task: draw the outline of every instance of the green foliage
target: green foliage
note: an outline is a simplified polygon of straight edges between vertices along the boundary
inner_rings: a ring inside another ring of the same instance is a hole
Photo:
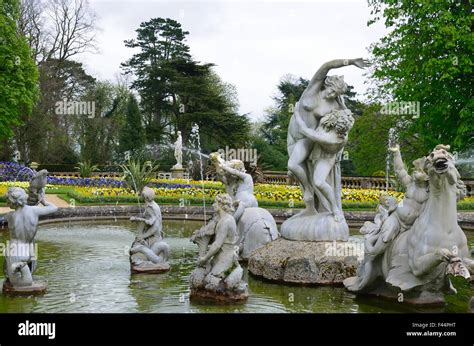
[[[365,107],[361,116],[357,117],[349,134],[349,140],[346,148],[355,167],[356,174],[360,176],[373,176],[377,171],[385,172],[387,152],[388,135],[390,127],[392,127],[396,119],[395,116],[381,114],[379,105],[374,104]]]
[[[157,173],[159,168],[158,164],[150,161],[146,161],[142,163],[140,160],[136,160],[130,159],[127,165],[121,165],[124,174],[122,178],[126,183],[128,188],[133,189],[138,195],[146,185],[155,177]]]
[[[375,96],[389,95],[396,101],[419,101],[421,108],[420,117],[412,120],[411,124],[401,135],[402,140],[400,144],[416,148],[417,152],[412,157],[418,157],[427,153],[437,144],[441,143],[454,145],[452,149],[460,151],[473,145],[474,137],[474,103],[472,94],[474,77],[472,67],[473,46],[471,5],[469,1],[383,0],[368,0],[373,16],[368,24],[382,20],[391,31],[372,46],[374,67],[373,78],[379,88]]]
[[[38,90],[37,85],[38,75],[38,71],[31,54],[26,38],[18,34],[16,24],[19,17],[20,2],[17,0],[3,0],[0,4],[0,117],[0,139],[11,137],[13,133],[13,128],[21,123],[21,116],[31,112],[32,108],[36,101]]]
[[[144,145],[145,142],[144,133],[140,111],[136,98],[132,95],[130,95],[127,104],[125,123],[121,130],[120,137],[120,144],[119,151],[121,152],[137,150],[141,149]]]
[[[248,139],[249,121],[245,115],[238,115],[235,91],[231,86],[223,82],[212,70],[212,64],[202,64],[192,60],[185,38],[189,33],[181,28],[181,24],[171,19],[154,18],[140,24],[135,39],[124,41],[127,47],[140,50],[122,65],[124,71],[137,77],[131,85],[139,94],[146,135],[148,143],[170,143],[175,137],[177,131],[182,131],[183,143],[187,143],[191,128],[194,123],[199,124],[203,151],[216,150],[225,144],[244,145]]]
[[[98,171],[98,169],[97,165],[92,165],[90,161],[85,161],[83,162],[79,162],[77,166],[75,168],[79,173],[82,178],[88,178],[92,176],[94,172]]]

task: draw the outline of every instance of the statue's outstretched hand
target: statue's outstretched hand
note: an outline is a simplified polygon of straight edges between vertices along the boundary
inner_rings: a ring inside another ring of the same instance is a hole
[[[353,59],[353,65],[358,67],[362,69],[366,68],[366,67],[370,66],[370,61],[366,59],[360,58],[356,58],[358,59]]]

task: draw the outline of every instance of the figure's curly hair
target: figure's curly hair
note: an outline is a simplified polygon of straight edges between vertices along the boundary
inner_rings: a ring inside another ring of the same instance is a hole
[[[343,129],[346,134],[352,127],[354,123],[354,119],[351,114],[351,111],[347,109],[341,110],[334,110],[326,114],[321,120],[320,124],[325,130],[329,130],[333,129],[338,125]]]
[[[327,88],[332,88],[338,95],[342,95],[346,92],[348,87],[344,80],[343,76],[339,76],[335,75],[333,76],[327,76],[324,81],[324,87]]]
[[[10,187],[7,192],[6,195],[7,201],[9,205],[15,208],[21,206],[23,206],[27,204],[28,195],[26,194],[25,190],[19,187]]]
[[[235,210],[233,205],[233,201],[229,194],[218,194],[215,198],[215,202],[226,212],[232,214],[233,214]]]
[[[234,169],[236,169],[242,172],[245,172],[245,166],[243,162],[243,161],[235,159],[228,161],[229,166]]]
[[[147,200],[153,201],[155,197],[155,193],[154,190],[148,187],[144,187],[142,190],[141,194],[144,199]]]

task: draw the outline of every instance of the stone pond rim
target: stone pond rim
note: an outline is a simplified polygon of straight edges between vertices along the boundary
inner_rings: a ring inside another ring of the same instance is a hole
[[[131,216],[136,215],[139,210],[139,206],[121,205],[107,206],[77,206],[74,208],[61,208],[54,214],[40,218],[40,224],[56,222],[68,222],[94,220],[127,219]],[[173,220],[203,221],[203,207],[193,206],[160,205],[164,219]],[[360,227],[366,221],[372,221],[375,215],[375,211],[344,211],[345,217],[350,227]],[[465,212],[458,212],[458,222],[464,231],[474,231],[474,211],[467,211]],[[272,215],[277,223],[280,224],[287,219],[301,211],[301,209],[267,209]],[[5,230],[7,225],[2,215],[0,215],[0,231]],[[209,220],[213,213],[211,208],[206,208],[206,215]]]

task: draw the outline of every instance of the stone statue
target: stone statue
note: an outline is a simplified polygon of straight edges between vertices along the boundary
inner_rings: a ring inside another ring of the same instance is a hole
[[[201,298],[225,301],[238,301],[248,299],[248,292],[247,285],[243,280],[243,270],[238,261],[238,238],[236,222],[233,215],[234,211],[233,202],[232,198],[227,194],[221,194],[216,196],[213,206],[216,214],[214,220],[195,232],[190,239],[199,246],[199,258],[197,263],[197,267],[192,273],[190,278],[191,284],[191,298]]]
[[[175,158],[177,162],[173,167],[173,168],[177,169],[181,169],[183,168],[182,163],[182,158],[183,160],[182,153],[182,140],[181,131],[179,131],[177,132],[178,136],[176,141],[174,144],[175,148],[174,153]]]
[[[320,241],[347,240],[349,236],[348,226],[344,218],[341,205],[341,186],[340,161],[348,133],[354,121],[344,102],[342,95],[346,92],[347,86],[342,76],[326,76],[331,69],[352,65],[362,68],[368,66],[368,60],[358,59],[333,60],[322,65],[312,78],[296,106],[288,127],[288,147],[289,159],[288,164],[289,174],[295,177],[300,184],[305,204],[305,210],[285,221],[281,228],[282,237],[293,240]]]
[[[380,261],[384,252],[392,241],[400,232],[404,232],[410,228],[420,213],[424,205],[428,198],[428,183],[429,177],[424,171],[425,158],[418,159],[413,162],[413,172],[411,177],[407,172],[404,166],[398,144],[390,149],[393,153],[394,167],[398,180],[404,187],[406,192],[403,200],[398,205],[394,197],[386,195],[381,197],[378,214],[376,215],[374,223],[370,222],[366,222],[360,231],[365,237],[365,254],[363,263],[359,270],[358,280],[349,285],[347,289],[355,291],[361,290],[368,286],[376,279],[378,275],[374,268],[374,262]]]
[[[444,303],[444,292],[455,291],[451,284],[448,274],[462,276],[468,279],[474,268],[474,262],[470,257],[466,236],[457,223],[457,200],[465,195],[466,189],[454,164],[454,158],[448,151],[450,146],[438,145],[428,156],[414,162],[414,172],[410,177],[403,168],[398,147],[391,148],[395,155],[395,168],[399,178],[407,188],[406,197],[393,211],[387,210],[386,215],[379,220],[379,224],[366,224],[361,230],[366,233],[364,260],[356,276],[344,280],[344,285],[353,292],[366,293],[396,297],[398,293],[403,293],[404,301],[419,304],[429,304]],[[428,190],[426,186],[428,180]]]
[[[6,193],[7,203],[14,211],[10,212],[5,216],[7,221],[10,234],[10,239],[7,244],[4,266],[6,280],[3,285],[3,291],[12,293],[25,294],[45,292],[47,286],[46,283],[34,280],[33,275],[37,265],[35,238],[37,231],[40,216],[54,213],[59,209],[54,205],[47,202],[44,198],[44,190],[37,194],[39,201],[43,206],[32,206],[27,204],[28,196],[23,188],[15,187],[10,187]]]
[[[35,174],[30,181],[28,189],[28,205],[36,205],[43,199],[47,182],[48,170],[44,169]]]
[[[131,269],[132,273],[158,273],[167,271],[171,268],[168,262],[169,252],[169,245],[163,241],[162,220],[161,211],[159,206],[154,200],[155,196],[154,191],[150,188],[144,187],[141,194],[145,202],[145,206],[144,217],[130,217],[131,221],[139,222],[138,234],[130,249],[130,255]]]
[[[217,178],[225,184],[227,193],[232,199],[235,207],[237,208],[234,214],[234,218],[237,224],[239,239],[239,251],[241,259],[247,260],[252,253],[257,249],[276,239],[279,236],[277,226],[271,214],[266,210],[262,208],[258,208],[258,204],[257,200],[253,194],[254,185],[252,176],[245,171],[245,167],[243,162],[239,160],[226,161],[222,159],[219,153],[210,153],[210,159],[216,168]]]

